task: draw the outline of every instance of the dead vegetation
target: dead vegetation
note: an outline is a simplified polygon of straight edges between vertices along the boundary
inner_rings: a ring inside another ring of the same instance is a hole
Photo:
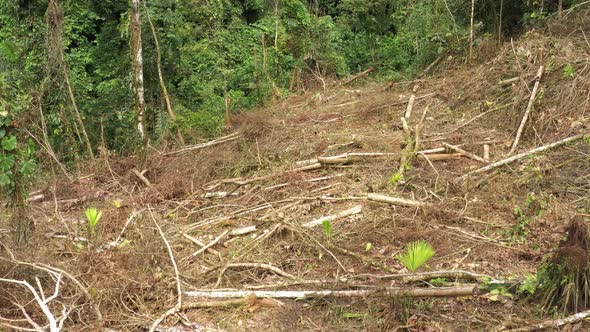
[[[30,204],[37,234],[27,247],[15,248],[2,232],[1,278],[29,283],[37,293],[58,294],[45,304],[55,320],[73,331],[94,331],[104,326],[116,331],[150,330],[174,331],[230,330],[322,330],[453,331],[506,330],[544,318],[543,304],[516,299],[515,280],[524,280],[546,262],[563,262],[574,271],[587,270],[588,250],[587,226],[590,202],[589,134],[590,130],[590,43],[590,16],[578,15],[559,27],[559,32],[533,31],[489,54],[489,50],[479,56],[480,65],[467,66],[450,57],[441,61],[428,77],[416,81],[415,98],[411,98],[414,85],[401,83],[385,90],[380,84],[355,81],[346,87],[330,85],[320,92],[294,96],[263,111],[233,117],[229,135],[215,141],[152,154],[146,162],[145,182],[134,175],[134,158],[111,158],[98,170],[73,182],[61,181]],[[0,287],[0,317],[16,320],[1,323],[33,329],[53,323],[40,303],[15,282]],[[409,274],[396,258],[411,241],[426,240],[437,250],[427,269],[441,272],[440,276]],[[549,293],[545,303],[570,311],[587,309],[588,287],[586,272],[572,289],[568,284]],[[95,238],[89,238],[83,210],[92,206],[104,212]],[[536,95],[531,98],[540,65],[545,67]],[[494,297],[488,289],[496,281],[506,292]],[[324,219],[332,222],[330,235],[321,228]],[[578,318],[550,324],[579,323]],[[391,178],[403,169],[395,187]],[[522,123],[520,142],[514,140]],[[549,274],[551,278],[562,278],[563,273]],[[528,119],[522,119],[530,103]],[[406,107],[414,99],[412,112]],[[559,245],[564,232],[569,236]]]

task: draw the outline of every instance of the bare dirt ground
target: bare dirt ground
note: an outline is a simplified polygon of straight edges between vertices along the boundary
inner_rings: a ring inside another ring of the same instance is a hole
[[[572,14],[566,23],[550,23],[544,31],[532,31],[501,47],[482,45],[474,65],[465,65],[463,59],[450,55],[421,80],[395,83],[391,90],[362,78],[350,85],[330,84],[326,89],[293,96],[259,111],[235,116],[227,134],[237,133],[212,146],[155,152],[150,156],[143,182],[134,172],[135,158],[107,158],[72,183],[60,178],[40,185],[42,198],[30,203],[37,234],[27,247],[15,247],[6,233],[1,237],[3,258],[11,251],[19,261],[43,263],[65,270],[86,288],[86,296],[72,280],[65,278],[53,310],[59,314],[62,303],[71,310],[64,326],[67,331],[99,330],[98,310],[106,327],[118,331],[144,330],[177,302],[177,280],[168,252],[155,223],[161,227],[178,265],[181,292],[208,290],[372,290],[363,296],[265,300],[253,298],[224,303],[184,295],[182,314],[166,318],[159,327],[163,331],[260,331],[484,331],[524,325],[550,317],[536,300],[517,296],[515,288],[497,298],[478,291],[470,295],[436,298],[386,295],[385,287],[407,287],[425,289],[455,288],[482,282],[462,278],[406,283],[395,275],[409,272],[396,258],[411,241],[427,240],[437,253],[419,272],[464,270],[506,280],[522,280],[534,273],[561,240],[569,219],[590,217],[590,144],[586,138],[522,158],[503,166],[465,178],[460,177],[487,164],[446,149],[412,157],[402,179],[394,185],[390,181],[400,167],[400,159],[417,138],[420,151],[445,147],[446,142],[483,158],[484,144],[489,145],[491,163],[508,157],[534,86],[535,75],[542,64],[545,70],[520,142],[512,155],[590,131],[590,16]],[[0,288],[0,317],[23,318],[15,303],[22,303],[35,321],[44,322],[44,317],[21,286]],[[38,275],[47,290],[54,284],[47,274],[32,266],[1,260],[0,277],[31,280]],[[95,206],[104,213],[96,235],[89,242],[84,210]],[[369,199],[373,193],[410,200],[421,205],[388,204]],[[414,85],[416,101],[407,120],[411,135],[405,136],[402,123]],[[327,219],[333,224],[330,237],[321,225],[304,228],[306,222]],[[357,206],[361,210],[343,218],[329,217]],[[230,232],[254,225],[256,230],[239,236]],[[194,255],[201,248],[194,240],[207,244],[220,239],[204,252]],[[26,321],[15,321],[12,325],[28,326]],[[516,77],[510,84],[498,82]],[[580,330],[590,329],[584,322]]]

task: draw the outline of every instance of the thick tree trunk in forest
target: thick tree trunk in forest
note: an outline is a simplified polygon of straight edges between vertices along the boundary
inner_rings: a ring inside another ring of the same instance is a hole
[[[146,13],[147,17],[151,30],[153,36],[156,49],[156,53],[157,57],[156,60],[158,76],[163,96],[166,106],[167,111],[172,121],[176,121],[176,115],[173,108],[167,88],[165,84],[161,67],[161,55],[160,46],[155,27],[153,23],[145,2],[144,1],[144,5],[146,9]],[[177,128],[177,136],[180,144],[183,145],[185,144],[184,139],[181,133],[180,129]]]
[[[132,55],[133,77],[133,84],[135,103],[135,107],[137,119],[137,127],[142,141],[142,145],[140,153],[140,168],[142,169],[145,162],[145,158],[146,148],[148,144],[148,137],[145,124],[145,107],[144,89],[143,66],[141,28],[141,11],[140,13],[141,4],[141,0],[132,0],[131,17],[131,45]]]
[[[53,65],[61,69],[64,81],[65,81],[69,98],[71,102],[77,124],[81,132],[80,139],[84,141],[88,153],[91,158],[94,159],[94,154],[84,123],[77,105],[77,103],[69,77],[69,71],[64,52],[62,39],[63,33],[63,24],[64,16],[63,11],[56,0],[50,0],[48,4],[47,15],[46,19],[48,31],[47,40],[48,56]]]

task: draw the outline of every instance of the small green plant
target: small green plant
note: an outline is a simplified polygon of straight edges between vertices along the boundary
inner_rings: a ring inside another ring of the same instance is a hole
[[[365,247],[365,251],[367,252],[371,251],[372,247],[372,243],[371,242],[367,242]]]
[[[434,286],[438,286],[440,287],[447,286],[449,282],[450,281],[446,278],[437,278],[429,280],[429,283],[433,285]]]
[[[390,185],[395,186],[399,183],[403,181],[404,179],[404,175],[399,172],[397,172],[393,174],[389,181]]]
[[[572,78],[576,76],[576,71],[574,67],[569,63],[565,65],[563,73],[563,77],[566,78]]]
[[[332,234],[332,222],[329,220],[327,219],[322,222],[322,223],[324,231],[327,237],[330,239]]]
[[[542,194],[540,198],[534,193],[528,193],[524,206],[519,205],[515,206],[514,213],[517,218],[517,223],[510,228],[507,235],[512,242],[525,242],[530,234],[530,225],[534,222],[536,218],[542,215],[546,210],[548,206],[548,202]]]
[[[414,272],[423,265],[434,256],[435,252],[434,248],[427,242],[423,240],[420,241],[412,242],[407,246],[407,252],[396,257],[406,268],[412,272]]]
[[[89,233],[91,238],[94,238],[96,234],[96,229],[100,220],[102,216],[102,212],[95,208],[87,208],[85,212],[86,217],[88,222],[88,227]]]

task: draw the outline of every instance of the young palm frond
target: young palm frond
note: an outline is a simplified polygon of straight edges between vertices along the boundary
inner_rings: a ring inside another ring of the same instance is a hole
[[[412,272],[414,272],[423,265],[434,256],[435,252],[434,248],[427,242],[423,240],[420,241],[412,242],[408,245],[407,252],[403,254],[397,256],[397,258],[406,268]]]

